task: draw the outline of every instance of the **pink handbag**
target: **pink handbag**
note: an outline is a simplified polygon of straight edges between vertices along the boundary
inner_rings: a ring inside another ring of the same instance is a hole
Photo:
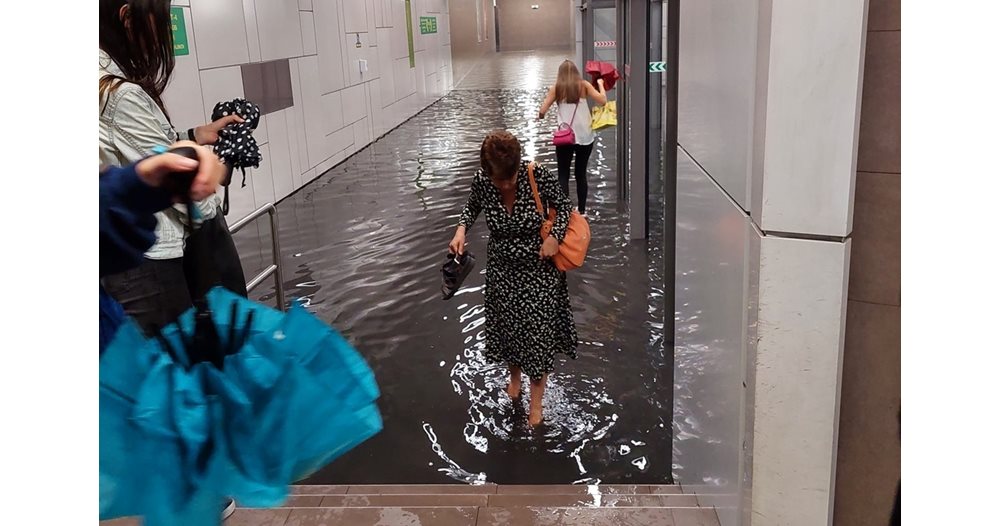
[[[556,146],[571,146],[576,144],[576,140],[575,133],[571,126],[575,116],[576,112],[579,107],[579,103],[577,103],[570,121],[569,123],[560,123],[553,135],[553,144]]]

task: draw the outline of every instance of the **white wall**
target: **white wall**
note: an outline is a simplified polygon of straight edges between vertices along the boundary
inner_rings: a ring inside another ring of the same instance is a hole
[[[264,159],[259,169],[249,170],[247,188],[241,188],[239,173],[230,189],[230,220],[239,219],[263,204],[282,199],[443,96],[452,88],[451,54],[446,0],[412,0],[412,15],[416,68],[409,67],[404,2],[397,0],[173,0],[174,6],[183,6],[191,55],[178,57],[175,73],[163,99],[178,130],[206,123],[216,102],[244,96],[240,65],[289,58],[294,100],[294,106],[264,116],[256,133]],[[438,34],[420,35],[419,16],[437,16]],[[369,71],[362,73],[357,61],[367,59]],[[354,47],[359,38],[363,47]]]
[[[696,487],[707,504],[717,506],[722,526],[744,525],[789,526],[830,524],[832,519],[846,297],[853,209],[857,128],[867,6],[866,0],[756,0],[683,0],[680,13],[678,230],[677,235],[677,374],[715,377],[717,384],[703,387],[689,417],[711,441],[683,440],[683,422],[678,422],[675,449],[684,468],[678,482]],[[682,396],[686,387],[678,381],[675,395]],[[721,293],[722,282],[733,291]]]

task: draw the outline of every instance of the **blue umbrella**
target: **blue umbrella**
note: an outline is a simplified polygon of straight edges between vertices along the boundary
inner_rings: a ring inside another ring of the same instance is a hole
[[[373,373],[355,349],[335,331],[297,304],[285,315],[219,288],[210,291],[203,305],[188,312],[154,339],[146,340],[132,324],[124,326],[101,358],[101,519],[144,514],[147,525],[218,523],[218,502],[228,494],[249,507],[271,507],[285,501],[288,485],[309,475],[381,430],[382,422],[375,401],[379,394]]]

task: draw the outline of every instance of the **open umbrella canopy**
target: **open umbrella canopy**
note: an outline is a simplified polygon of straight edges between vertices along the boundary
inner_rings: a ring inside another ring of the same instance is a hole
[[[217,287],[200,304],[152,339],[146,339],[132,323],[124,326],[100,359],[101,438],[100,445],[101,519],[143,514],[147,524],[218,524],[218,504],[228,495],[250,507],[274,507],[286,499],[288,485],[306,477],[381,430],[383,424],[375,402],[380,394],[372,372],[360,355],[341,335],[297,304],[286,314],[253,302]]]

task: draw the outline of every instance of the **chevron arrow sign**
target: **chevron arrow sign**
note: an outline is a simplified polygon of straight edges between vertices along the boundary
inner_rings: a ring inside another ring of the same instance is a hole
[[[649,72],[656,73],[661,73],[666,71],[666,62],[649,62]]]

